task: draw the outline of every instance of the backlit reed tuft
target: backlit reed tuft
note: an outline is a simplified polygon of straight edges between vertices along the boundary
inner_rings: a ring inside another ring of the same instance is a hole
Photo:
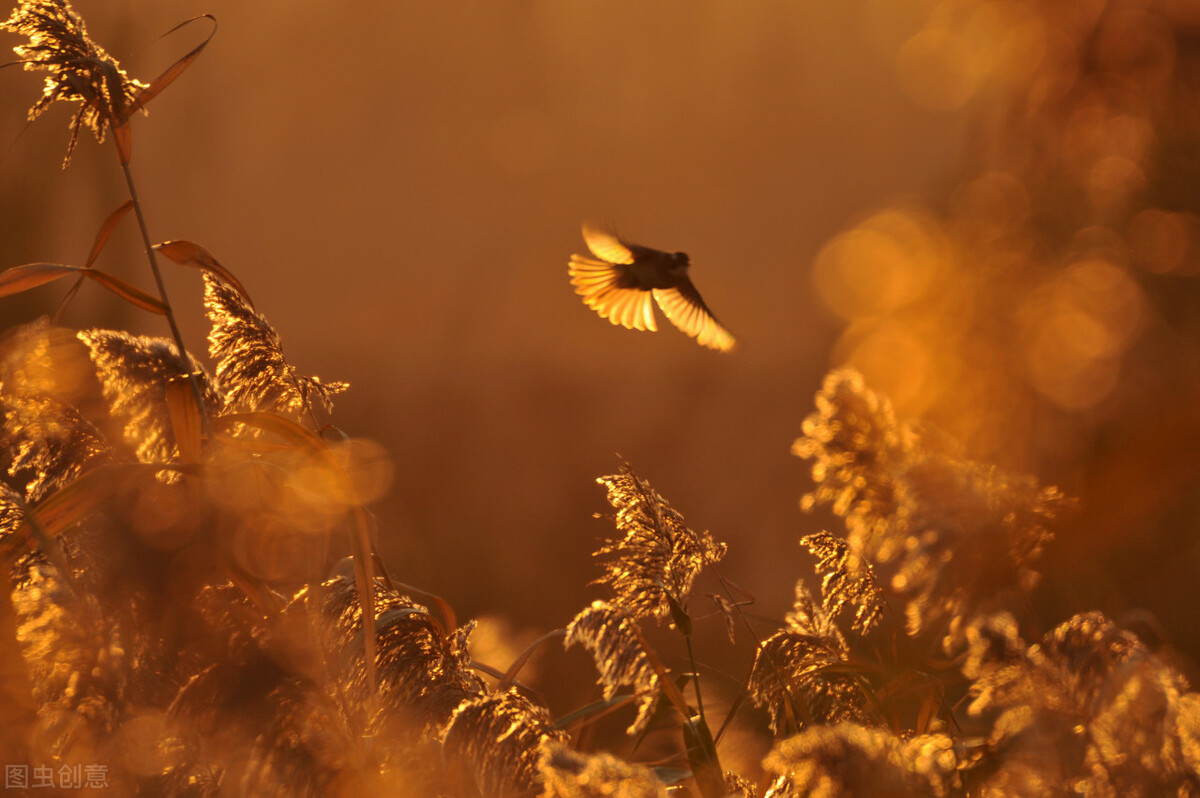
[[[951,739],[943,735],[922,735],[906,741],[885,729],[867,728],[850,722],[813,727],[776,745],[763,762],[767,771],[776,777],[765,794],[766,798],[800,798],[804,796],[855,796],[859,798],[924,798],[949,796],[957,781],[956,760]]]
[[[598,478],[598,482],[606,487],[608,501],[616,511],[615,524],[623,538],[608,541],[595,554],[604,559],[605,574],[595,581],[612,589],[615,602],[639,619],[650,617],[660,621],[671,616],[671,601],[685,606],[695,578],[706,565],[718,562],[725,554],[726,546],[713,540],[707,532],[698,533],[687,527],[682,516],[644,480],[636,475],[628,463],[622,463],[619,473]]]
[[[878,623],[883,611],[883,594],[876,582],[871,565],[852,552],[845,541],[826,532],[821,532],[802,538],[800,542],[817,558],[816,571],[822,575],[821,589],[825,612],[832,617],[837,617],[844,608],[853,608],[852,627],[864,634],[869,633]]]
[[[89,37],[82,19],[66,0],[22,0],[0,28],[27,37],[29,42],[14,48],[26,70],[46,72],[43,96],[29,109],[28,118],[34,120],[56,101],[78,102],[81,106],[71,123],[71,136],[63,166],[68,165],[81,128],[87,128],[102,142],[109,127],[123,123],[136,96],[148,86],[128,76],[115,59]]]
[[[165,463],[174,460],[178,454],[166,398],[167,386],[181,374],[193,373],[202,386],[204,401],[211,411],[220,406],[220,398],[201,364],[189,354],[185,362],[174,344],[162,338],[130,335],[121,331],[105,330],[80,331],[77,336],[87,347],[112,415],[125,422],[124,439],[135,450],[139,461],[147,463]]]
[[[111,451],[101,432],[73,407],[54,397],[0,393],[0,411],[3,415],[3,426],[0,430],[0,448],[8,475],[22,488],[26,501],[37,502],[53,490],[68,484],[85,471],[111,459]]]
[[[827,613],[815,603],[802,582],[797,582],[795,606],[785,619],[785,626],[763,642],[756,653],[747,689],[750,700],[767,710],[771,729],[780,736],[814,724],[826,724],[844,720],[871,722],[864,708],[865,698],[853,674],[844,668],[849,658],[849,647]]]
[[[205,272],[205,309],[212,326],[209,336],[209,352],[216,362],[216,379],[225,394],[226,407],[231,410],[266,410],[295,415],[310,411],[317,401],[327,412],[332,410],[332,397],[350,387],[344,382],[322,383],[319,378],[300,375],[284,357],[280,335],[264,316],[253,309],[243,295],[220,279]]]
[[[1196,698],[1180,674],[1144,647],[1132,633],[1121,629],[1100,613],[1079,614],[1047,633],[1041,642],[1027,647],[1018,657],[1005,656],[979,666],[980,675],[971,688],[970,714],[988,720],[991,729],[989,744],[1005,753],[987,783],[1004,794],[1030,794],[1056,784],[1071,784],[1081,794],[1098,795],[1146,796],[1172,794],[1189,795],[1200,789],[1200,770],[1194,753],[1198,748]]]
[[[1047,524],[1069,504],[1057,487],[1041,487],[1030,477],[1009,474],[993,466],[962,459],[896,418],[890,402],[869,389],[856,371],[840,370],[829,373],[817,397],[817,411],[803,421],[803,436],[794,443],[793,453],[812,462],[813,489],[801,502],[806,510],[824,504],[846,521],[847,561],[866,565],[887,587],[902,598],[909,632],[942,631],[974,615],[1005,607],[1035,585],[1039,574],[1031,567],[1051,535]],[[845,601],[855,602],[848,590],[860,590],[860,581],[839,579]]]
[[[553,727],[553,720],[548,711],[514,690],[497,692],[464,701],[455,709],[446,730],[444,740],[445,757],[465,768],[473,786],[479,794],[488,798],[510,795],[531,789],[537,781],[540,750],[545,744],[561,744],[567,741],[567,734]]]
[[[132,196],[103,222],[85,266],[33,263],[0,272],[0,297],[38,288],[66,276],[97,281],[140,310],[167,316],[173,340],[95,329],[78,332],[39,321],[14,330],[0,344],[0,544],[11,592],[0,606],[0,739],[10,763],[104,763],[111,793],[215,798],[222,795],[355,796],[696,796],[702,798],[1067,795],[1200,796],[1200,704],[1167,647],[1153,648],[1101,612],[1081,612],[1045,632],[1028,596],[1040,576],[1033,568],[1067,502],[1058,490],[966,457],[932,430],[898,418],[890,402],[849,369],[829,373],[792,451],[811,463],[814,486],[802,506],[829,508],[845,529],[797,532],[820,577],[820,598],[799,578],[792,607],[780,623],[716,568],[727,546],[698,531],[627,464],[601,478],[618,534],[599,548],[605,597],[532,644],[493,646],[507,662],[477,662],[468,649],[474,621],[460,623],[448,601],[392,580],[375,547],[378,531],[363,502],[377,494],[360,451],[317,416],[345,386],[302,376],[284,356],[279,333],[254,307],[239,280],[200,246],[183,240],[152,245],[129,172],[128,118],[193,62],[207,39],[147,86],[131,79],[91,39],[64,0],[23,0],[3,27],[30,40],[16,49],[27,68],[48,73],[33,118],[58,99],[81,104],[71,131],[113,132]],[[131,210],[149,254],[202,270],[212,376],[188,350],[161,285],[158,299],[93,266],[105,242]],[[558,637],[588,650],[599,676],[582,705],[538,692],[533,670],[593,680],[562,671],[572,656],[539,648]],[[691,614],[690,597],[702,577],[719,583],[715,612]],[[728,639],[733,667],[710,654]],[[611,712],[632,741],[604,727]]]
[[[606,699],[612,699],[621,687],[631,687],[637,698],[637,715],[627,732],[634,734],[644,731],[657,705],[661,689],[660,678],[649,657],[645,642],[634,615],[622,607],[608,602],[597,600],[577,615],[567,627],[564,647],[580,644],[592,654],[599,674],[599,681]]]
[[[610,795],[625,798],[664,798],[668,795],[665,784],[647,767],[629,763],[607,753],[582,753],[573,751],[559,742],[543,744],[539,761],[539,770],[544,798],[605,798]]]

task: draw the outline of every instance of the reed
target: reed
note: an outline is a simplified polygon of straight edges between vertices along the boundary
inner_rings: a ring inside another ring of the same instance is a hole
[[[451,602],[392,580],[374,544],[372,451],[333,425],[334,400],[349,386],[305,375],[285,356],[281,334],[257,311],[241,281],[200,244],[151,241],[133,178],[132,119],[200,55],[208,39],[149,84],[132,78],[95,42],[66,0],[23,0],[2,27],[26,38],[17,62],[47,78],[31,119],[56,102],[76,103],[67,160],[82,130],[113,140],[130,199],[103,221],[85,265],[25,264],[0,273],[0,296],[38,289],[63,278],[90,279],[168,324],[164,337],[139,337],[120,330],[71,330],[45,319],[11,330],[0,348],[0,549],[11,578],[0,626],[16,676],[5,681],[6,762],[101,767],[107,786],[122,795],[704,796],[1200,795],[1200,699],[1175,667],[1099,612],[1080,612],[1043,630],[1028,602],[1056,522],[1074,504],[1058,489],[961,456],[945,438],[898,416],[890,402],[850,369],[829,373],[791,451],[811,465],[813,487],[800,506],[830,511],[842,528],[801,537],[820,585],[819,594],[797,573],[793,608],[776,623],[751,614],[752,596],[724,572],[728,544],[696,529],[627,462],[597,480],[611,506],[614,535],[597,549],[599,597],[505,663],[476,662],[471,650],[475,620],[459,624]],[[559,639],[594,660],[599,699],[581,707],[552,706],[521,676],[533,653]],[[189,351],[163,286],[158,258],[203,272],[208,351]],[[156,294],[94,268],[107,240],[131,209],[139,222]],[[657,740],[656,755],[593,750],[590,735],[608,715],[618,715],[632,741]],[[748,760],[728,743],[740,732],[770,741],[767,756]],[[706,661],[727,646],[743,666],[740,676],[717,672]]]

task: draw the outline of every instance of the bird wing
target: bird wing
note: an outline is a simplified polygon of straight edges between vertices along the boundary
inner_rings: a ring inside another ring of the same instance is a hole
[[[665,289],[657,288],[653,289],[653,294],[664,315],[677,327],[702,345],[721,351],[728,351],[735,345],[734,338],[717,320],[708,308],[692,283],[685,277],[679,286]]]
[[[627,287],[629,283],[628,264],[610,263],[578,255],[571,255],[569,273],[577,294],[581,295],[585,304],[615,325],[620,325],[629,329],[657,331],[650,291]]]
[[[633,264],[635,257],[634,248],[624,242],[613,233],[585,223],[582,232],[589,249],[595,257],[611,263],[624,264]]]

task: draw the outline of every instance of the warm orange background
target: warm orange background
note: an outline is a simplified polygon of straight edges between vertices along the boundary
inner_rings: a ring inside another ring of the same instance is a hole
[[[464,617],[493,612],[540,629],[563,624],[590,599],[591,550],[612,527],[590,516],[607,508],[593,477],[615,471],[618,451],[696,526],[731,544],[726,573],[758,594],[764,614],[780,614],[810,563],[795,541],[831,522],[799,513],[808,467],[787,452],[826,369],[849,360],[863,367],[875,388],[896,394],[902,415],[925,413],[965,440],[966,453],[1056,481],[1085,502],[1048,555],[1042,605],[1046,627],[1079,610],[1149,608],[1168,637],[1195,655],[1200,643],[1190,590],[1200,558],[1196,336],[1192,238],[1146,216],[1142,226],[1184,253],[1164,267],[1140,268],[1136,258],[1070,260],[999,291],[953,224],[926,220],[979,200],[986,216],[1048,202],[1043,185],[979,181],[996,136],[1023,136],[995,118],[1028,78],[1025,38],[1048,52],[1052,18],[991,19],[980,2],[729,0],[504,3],[126,2],[78,0],[91,32],[136,76],[149,79],[201,37],[205,22],[160,41],[155,37],[192,14],[213,12],[221,28],[202,58],[134,124],[134,167],[154,239],[187,238],[203,244],[245,283],[300,370],[353,383],[334,419],[347,432],[381,441],[394,457],[393,489],[375,510],[392,575],[446,596]],[[111,147],[82,137],[71,168],[59,170],[69,111],[58,107],[22,133],[24,111],[39,92],[39,80],[11,69],[0,72],[0,264],[83,261],[97,226],[125,197]],[[730,356],[703,350],[670,327],[654,335],[615,329],[582,306],[566,280],[583,219],[610,221],[636,242],[691,254],[695,283],[740,344]],[[65,318],[71,327],[113,326],[162,335],[166,328],[88,285]],[[205,348],[199,275],[172,269],[168,286],[190,343]],[[1137,162],[1148,187],[1133,203],[1169,198],[1171,213],[1196,211],[1194,183],[1156,173],[1152,154]],[[132,225],[126,224],[100,265],[149,288]],[[955,338],[963,320],[1023,315],[1029,338]],[[3,326],[52,311],[63,289],[52,287],[0,303]],[[1162,16],[1156,27],[1195,32],[1196,20],[1177,3],[1108,3]],[[840,231],[888,229],[891,243],[837,249]],[[899,331],[878,321],[935,299],[942,304]],[[1196,55],[1180,46],[1162,79],[1185,73]],[[1100,219],[1125,236],[1137,207]],[[871,215],[891,205],[903,209],[895,225]],[[978,294],[958,302],[964,273]],[[1123,127],[1096,133],[1122,143]]]

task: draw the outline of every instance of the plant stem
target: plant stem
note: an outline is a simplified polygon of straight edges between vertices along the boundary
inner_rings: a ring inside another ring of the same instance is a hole
[[[158,290],[159,296],[165,308],[165,315],[197,404],[205,436],[211,439],[211,430],[201,388],[196,373],[190,368],[189,357],[181,332],[178,327],[151,241],[140,201],[129,165],[120,155],[119,147],[118,153],[148,259]]]
[[[684,635],[691,668],[692,678],[697,704],[697,708],[698,714],[702,721],[706,723],[704,707],[701,692],[701,688],[698,670],[695,658],[691,637],[690,635]]]
[[[803,721],[805,725],[812,725],[813,720],[806,696],[800,695],[798,703],[788,686],[788,681],[784,671],[775,660],[771,651],[764,646],[749,620],[734,597],[728,581],[722,575],[712,560],[705,563],[717,579],[736,610],[739,617],[750,633],[755,645],[756,651],[766,656],[766,661],[782,685],[785,695],[794,715]],[[732,710],[721,727],[725,727],[732,716]]]

